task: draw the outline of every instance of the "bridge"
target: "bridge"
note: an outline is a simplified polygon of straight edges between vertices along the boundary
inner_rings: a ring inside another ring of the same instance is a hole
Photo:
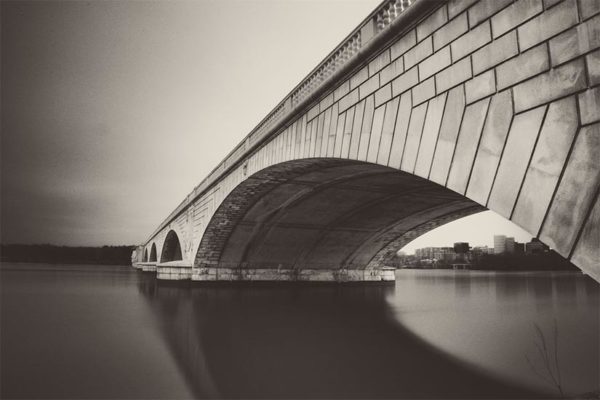
[[[393,281],[393,270],[386,267],[397,250],[420,235],[452,220],[488,209],[506,217],[546,244],[600,282],[600,205],[600,1],[579,0],[385,0],[285,97],[180,204],[132,255],[133,265],[146,271],[156,271],[158,279],[302,281]]]

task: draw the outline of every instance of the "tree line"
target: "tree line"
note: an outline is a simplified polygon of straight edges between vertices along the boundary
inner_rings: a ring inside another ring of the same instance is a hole
[[[6,262],[54,263],[75,264],[94,264],[117,265],[131,265],[131,254],[136,246],[113,246],[91,247],[80,247],[58,246],[46,244],[34,244],[30,245],[20,244],[2,244],[0,248],[0,261]]]

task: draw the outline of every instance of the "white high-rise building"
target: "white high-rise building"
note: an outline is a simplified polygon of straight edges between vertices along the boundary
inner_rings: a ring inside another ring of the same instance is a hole
[[[506,252],[506,236],[504,235],[494,235],[494,254],[502,254]],[[513,250],[514,248],[514,238],[513,240]]]

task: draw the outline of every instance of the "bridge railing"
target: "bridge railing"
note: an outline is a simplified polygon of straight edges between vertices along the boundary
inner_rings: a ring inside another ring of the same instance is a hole
[[[356,28],[283,99],[225,158],[179,205],[150,236],[148,241],[152,238],[181,213],[192,202],[217,181],[221,176],[238,163],[250,152],[261,143],[277,131],[289,117],[299,113],[318,99],[318,95],[329,87],[331,83],[342,71],[351,72],[349,67],[373,39],[384,36],[385,32],[406,12],[415,8],[414,4],[435,3],[441,0],[385,0]],[[408,21],[414,23],[417,21]]]

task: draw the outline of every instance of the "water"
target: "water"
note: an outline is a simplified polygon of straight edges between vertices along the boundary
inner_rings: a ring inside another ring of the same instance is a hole
[[[188,398],[192,397],[297,398],[499,398],[528,398],[558,395],[556,389],[543,380],[548,378],[536,348],[535,323],[540,329],[553,357],[553,330],[556,322],[558,337],[558,361],[564,390],[575,395],[599,389],[600,286],[588,277],[573,272],[496,273],[468,271],[398,271],[396,286],[278,285],[274,284],[218,285],[158,282],[150,275],[124,267],[98,266],[59,266],[4,263],[1,272],[0,389],[2,398]]]

